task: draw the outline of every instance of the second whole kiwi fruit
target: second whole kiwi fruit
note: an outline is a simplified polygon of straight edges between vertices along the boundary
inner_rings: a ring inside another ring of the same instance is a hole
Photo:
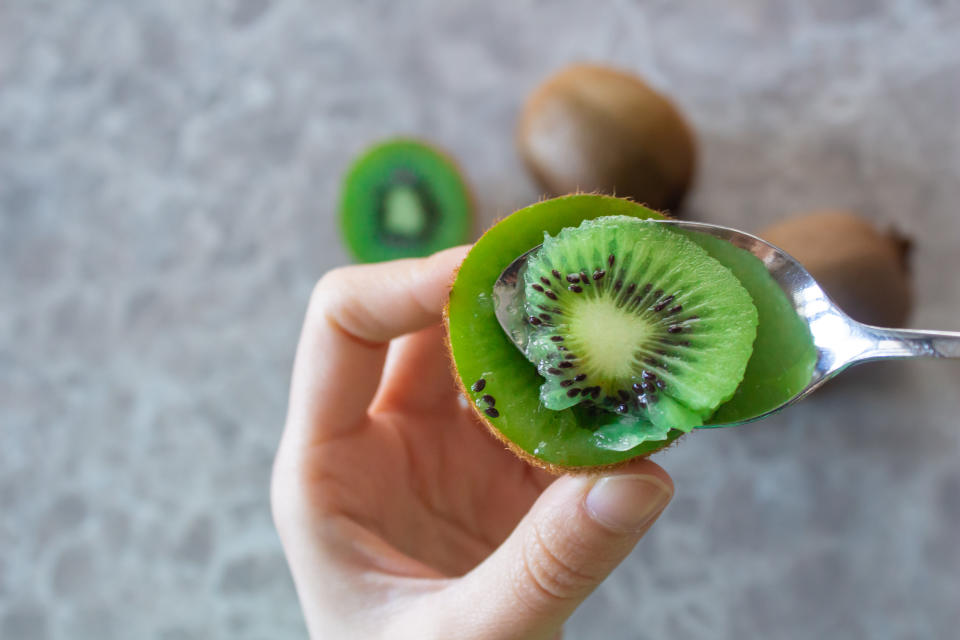
[[[904,327],[910,315],[913,299],[909,262],[911,246],[910,240],[893,229],[882,229],[860,215],[844,210],[823,210],[795,216],[760,231],[757,235],[781,248],[801,262],[839,307],[854,319],[872,325],[891,327]]]
[[[517,131],[517,144],[523,160],[542,189],[552,196],[578,192],[595,192],[629,198],[656,210],[677,213],[693,179],[696,153],[692,130],[673,103],[632,73],[594,64],[574,64],[551,76],[531,94],[522,110]]]

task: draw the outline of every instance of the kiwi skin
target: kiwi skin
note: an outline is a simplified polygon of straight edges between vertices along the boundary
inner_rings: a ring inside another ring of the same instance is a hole
[[[580,191],[593,191],[631,198],[653,209],[675,212],[680,208],[694,175],[696,150],[691,130],[673,103],[632,74],[599,65],[575,64],[549,78],[531,94],[522,111],[517,132],[517,144],[523,160],[543,190],[554,196]]]
[[[757,235],[781,248],[802,263],[839,307],[856,320],[873,325],[891,327],[905,326],[911,310],[913,296],[910,275],[909,260],[911,241],[893,230],[881,230],[864,218],[852,212],[837,210],[824,210],[797,216],[763,230]]]

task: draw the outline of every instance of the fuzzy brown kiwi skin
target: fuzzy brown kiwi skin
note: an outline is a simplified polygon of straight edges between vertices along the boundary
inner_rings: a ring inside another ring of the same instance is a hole
[[[574,64],[550,77],[531,94],[522,111],[516,136],[517,144],[524,162],[542,188],[554,196],[581,189],[628,197],[655,210],[678,211],[695,173],[696,151],[692,131],[676,107],[663,95],[655,91],[635,75],[600,65]]]
[[[781,248],[801,262],[840,308],[856,320],[873,325],[892,327],[904,327],[910,315],[913,297],[909,261],[911,241],[895,231],[880,229],[863,217],[849,211],[825,210],[797,216],[762,230],[758,235]]]
[[[537,458],[518,446],[497,429],[472,398],[471,394],[456,368],[449,328],[449,308],[450,294],[449,292],[443,308],[442,315],[444,330],[444,340],[451,374],[461,394],[466,400],[477,421],[486,427],[487,431],[503,444],[516,456],[530,465],[541,469],[553,475],[600,475],[669,448],[689,434],[683,434],[671,441],[665,442],[663,446],[640,455],[615,463],[603,465],[581,466],[566,466],[553,464]],[[462,261],[454,271],[450,285],[450,293],[457,278]],[[481,237],[485,236],[496,224],[497,220]],[[579,191],[569,195],[577,195],[583,193]]]

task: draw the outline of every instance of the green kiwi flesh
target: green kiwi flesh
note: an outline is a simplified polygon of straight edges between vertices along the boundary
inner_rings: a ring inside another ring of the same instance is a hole
[[[465,394],[491,432],[527,461],[555,472],[576,471],[614,465],[636,457],[647,455],[670,444],[684,432],[673,428],[664,440],[636,441],[635,421],[606,411],[596,412],[579,405],[558,412],[542,406],[539,390],[543,380],[536,369],[505,335],[495,316],[491,289],[498,276],[516,257],[544,241],[544,233],[555,235],[564,229],[598,217],[623,215],[638,219],[663,218],[660,213],[627,200],[609,196],[580,194],[543,201],[520,210],[496,224],[473,246],[461,266],[451,290],[445,316],[452,362]],[[731,271],[750,294],[758,313],[757,337],[743,380],[732,397],[707,421],[707,425],[731,417],[755,415],[792,397],[807,381],[817,354],[808,333],[799,332],[802,322],[758,259],[724,241],[692,233],[688,237]],[[495,400],[495,407],[489,406],[487,395]]]
[[[429,145],[410,139],[395,139],[378,144],[364,152],[352,165],[344,178],[339,211],[340,227],[346,246],[355,259],[361,262],[375,262],[408,257],[423,256],[468,241],[472,222],[472,204],[468,189],[455,164],[445,155]]]
[[[806,321],[796,313],[790,301],[757,257],[719,238],[699,233],[687,233],[687,237],[701,246],[713,257],[727,267],[750,293],[757,309],[759,319],[752,354],[742,381],[733,396],[712,415],[704,427],[745,421],[778,407],[804,389],[810,380],[816,365],[818,354]]]
[[[526,355],[545,379],[539,395],[544,407],[559,411],[577,405],[618,414],[618,429],[624,429],[627,417],[635,420],[636,444],[648,440],[664,440],[672,427],[686,432],[699,425],[734,393],[745,372],[756,333],[757,313],[751,297],[734,275],[701,247],[670,227],[625,216],[606,216],[563,230],[555,237],[547,235],[540,250],[528,260],[524,277],[527,321],[530,326]]]

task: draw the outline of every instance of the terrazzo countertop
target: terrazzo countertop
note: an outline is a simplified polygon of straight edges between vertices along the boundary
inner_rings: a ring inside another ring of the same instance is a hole
[[[452,151],[478,194],[481,227],[540,196],[519,165],[511,136],[523,96],[550,72],[573,60],[605,61],[638,72],[677,100],[697,131],[702,157],[688,216],[753,231],[796,211],[844,206],[904,229],[915,238],[916,327],[960,329],[960,4],[935,0],[763,2],[757,0],[612,2],[309,2],[305,0],[5,1],[0,4],[0,639],[287,639],[307,636],[270,516],[267,482],[284,415],[292,352],[311,285],[325,270],[347,262],[333,223],[339,176],[356,152],[383,135],[419,134]],[[655,458],[676,478],[677,498],[637,550],[571,619],[567,638],[870,638],[955,638],[960,620],[960,363],[929,361],[879,364],[856,370],[796,408],[767,421],[734,430],[702,431]]]

